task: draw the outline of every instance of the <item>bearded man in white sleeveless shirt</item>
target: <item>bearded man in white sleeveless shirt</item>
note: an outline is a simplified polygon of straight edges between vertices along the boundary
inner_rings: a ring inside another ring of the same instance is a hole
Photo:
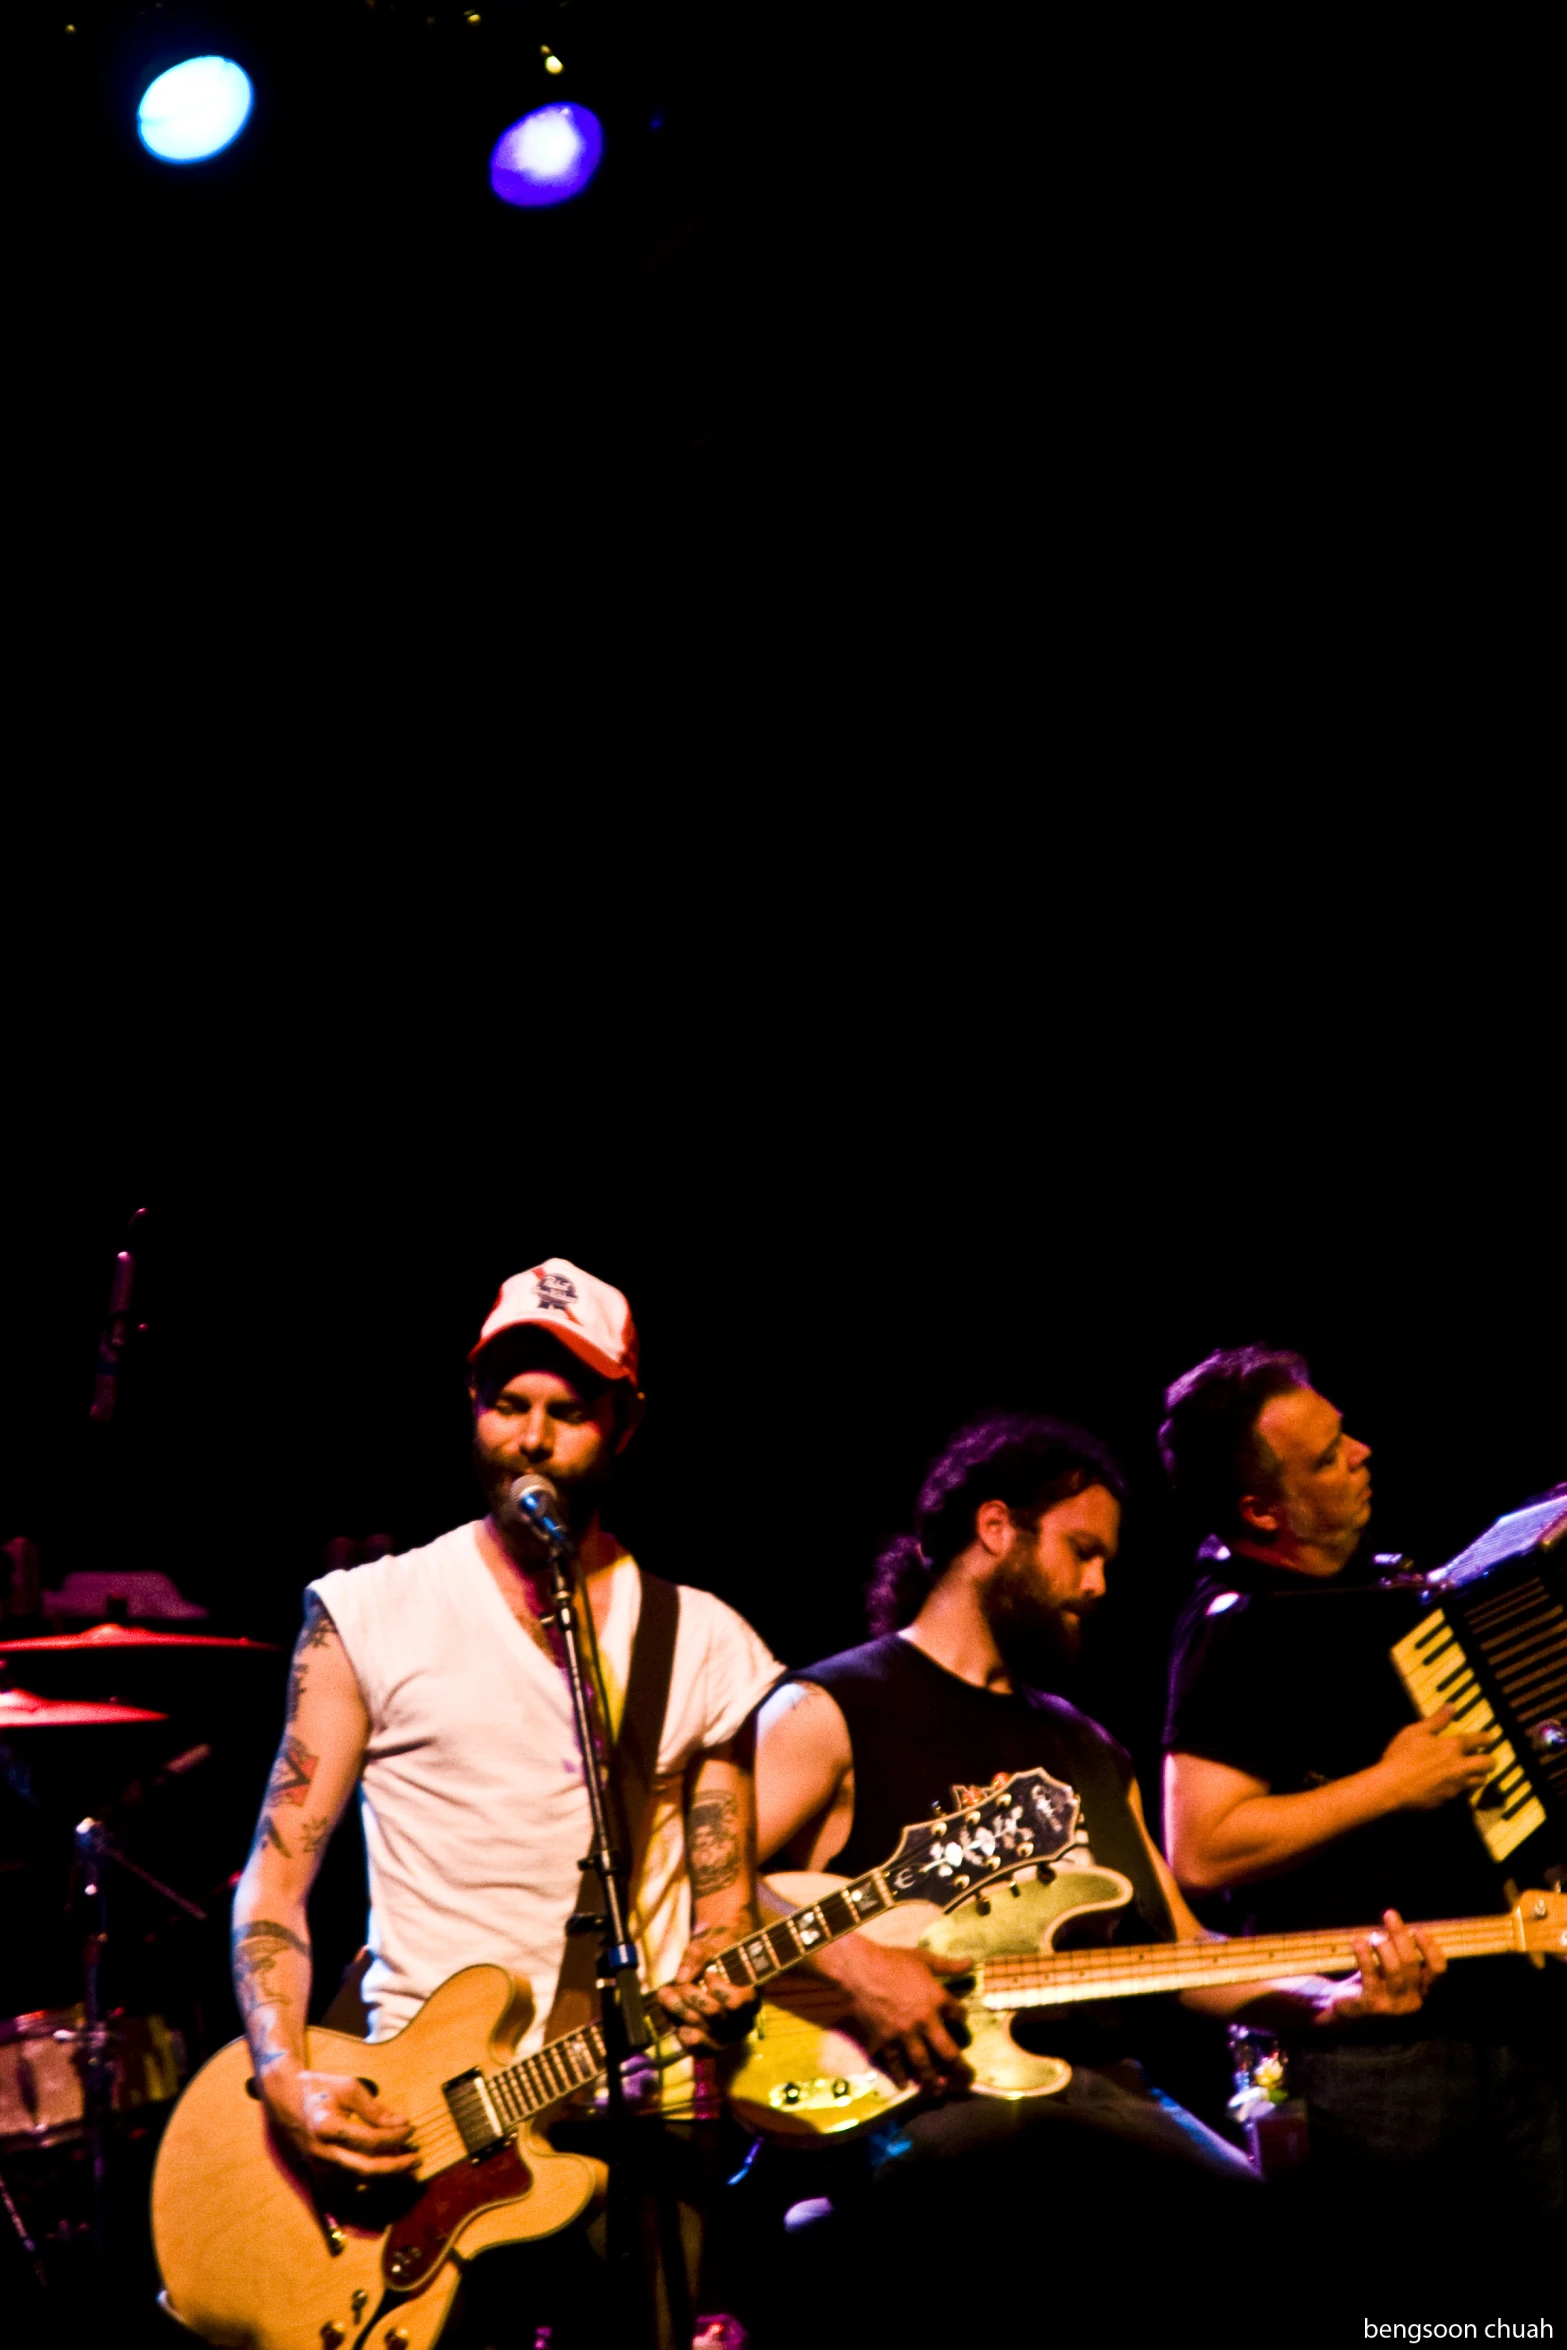
[[[618,1728],[643,1593],[638,1567],[601,1521],[600,1497],[641,1416],[635,1328],[624,1296],[564,1260],[551,1259],[506,1281],[471,1355],[475,1461],[489,1513],[418,1550],[329,1574],[310,1586],[288,1694],[288,1719],[233,1912],[235,1987],[271,2119],[304,2158],[371,2175],[414,2168],[411,2124],[353,2078],[309,2071],[303,2036],[311,1981],[306,1900],[325,1843],[357,1784],[369,1857],[369,1965],[362,1984],[373,2041],[400,2030],[451,1973],[489,1961],[530,1979],[536,2010],[521,2053],[542,2042],[592,1831],[568,1686],[545,1626],[549,1575],[542,1552],[504,1504],[511,1481],[532,1470],[550,1477],[562,1495],[600,1648],[612,1737]],[[783,1669],[741,1618],[710,1593],[681,1587],[672,1668],[631,1921],[647,1987],[658,1987],[687,2047],[710,2045],[710,2021],[748,1996],[703,1973],[715,1954],[755,1926],[754,1815],[747,1718]]]

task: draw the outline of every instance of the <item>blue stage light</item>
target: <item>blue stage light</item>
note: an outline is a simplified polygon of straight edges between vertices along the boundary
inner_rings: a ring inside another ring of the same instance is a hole
[[[252,110],[253,90],[249,76],[232,60],[214,55],[189,58],[157,76],[143,93],[137,109],[137,130],[144,146],[160,160],[181,164],[204,160],[227,148],[244,128]]]
[[[492,190],[506,203],[524,207],[552,206],[576,196],[588,185],[602,161],[604,139],[601,123],[589,108],[571,103],[557,103],[535,109],[514,124],[500,138],[489,161]]]

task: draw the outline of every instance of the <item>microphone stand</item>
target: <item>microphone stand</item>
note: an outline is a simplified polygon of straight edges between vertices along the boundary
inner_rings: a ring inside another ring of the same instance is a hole
[[[607,2266],[612,2297],[629,2341],[646,2327],[649,2316],[637,2311],[632,2296],[636,2230],[631,2226],[625,2186],[630,2177],[629,2115],[622,2072],[627,2057],[650,2046],[655,2035],[646,2012],[618,1869],[622,1859],[612,1839],[606,1765],[593,1734],[592,1707],[580,1639],[573,1542],[565,1527],[554,1518],[542,1496],[528,1492],[518,1497],[517,1511],[549,1553],[552,1613],[543,1620],[557,1629],[569,1687],[590,1812],[592,1845],[579,1868],[599,1881],[603,1907],[598,1912],[578,1912],[568,1921],[567,1934],[596,1931],[600,1936],[596,1978],[607,2069],[608,2117],[606,2156],[611,2180],[606,2217]]]

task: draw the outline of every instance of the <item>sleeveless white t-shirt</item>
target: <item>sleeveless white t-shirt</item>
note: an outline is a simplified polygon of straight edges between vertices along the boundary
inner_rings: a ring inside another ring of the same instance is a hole
[[[310,1585],[334,1620],[364,1697],[370,1727],[360,1789],[369,1874],[371,1963],[362,1986],[374,2040],[398,2032],[446,1977],[476,1962],[497,1962],[531,1983],[536,2012],[519,2048],[539,2046],[556,1988],[567,1916],[582,1904],[580,1862],[589,1847],[590,1820],[566,1679],[513,1617],[484,1562],[473,1522],[421,1549],[327,1574]],[[654,1789],[654,1818],[632,1920],[649,1988],[671,1977],[689,1937],[691,1908],[685,1861],[683,1779],[692,1758],[732,1737],[783,1670],[744,1620],[712,1594],[681,1586],[679,1624]],[[611,1713],[617,1729],[642,1594],[635,1563],[625,1554],[617,1563],[600,1649]]]

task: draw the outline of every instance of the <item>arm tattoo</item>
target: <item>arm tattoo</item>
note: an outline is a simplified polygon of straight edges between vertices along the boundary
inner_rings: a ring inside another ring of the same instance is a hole
[[[310,1752],[297,1737],[287,1734],[275,1759],[252,1846],[253,1852],[271,1848],[287,1860],[294,1857],[273,1816],[275,1808],[281,1804],[304,1806],[319,1758]],[[303,1824],[301,1839],[307,1856],[313,1855],[328,1831],[328,1822],[324,1818]]]
[[[738,1882],[740,1874],[740,1854],[737,1827],[737,1801],[732,1795],[704,1797],[692,1805],[688,1819],[688,1858],[693,1891],[699,1895],[721,1892]]]
[[[314,1592],[307,1592],[304,1623],[294,1648],[288,1689],[286,1719],[289,1724],[295,1719],[307,1680],[307,1659],[310,1651],[323,1647],[339,1639],[333,1618]]]
[[[306,1802],[310,1785],[319,1757],[309,1751],[296,1736],[286,1735],[275,1759],[266,1797],[267,1808],[282,1801],[300,1807]]]
[[[260,1919],[234,1927],[231,1937],[233,1977],[236,1997],[258,2071],[264,2073],[283,2059],[288,2051],[278,2032],[278,2011],[292,2004],[286,1993],[273,1986],[272,1972],[277,1959],[290,1949],[308,1962],[311,1956],[310,1943],[279,1921]]]
[[[231,1939],[237,1962],[244,1947],[252,1942],[269,1947],[269,1956],[276,1956],[276,1944],[286,1945],[308,1959],[311,1955],[311,1945],[308,1939],[299,1935],[286,1925],[277,1921],[257,1919],[235,1927]]]
[[[308,1798],[310,1783],[319,1759],[289,1727],[295,1722],[306,1686],[308,1654],[340,1640],[331,1615],[314,1592],[306,1592],[304,1623],[294,1648],[287,1697],[285,1735],[273,1765],[253,1849],[273,1848],[285,1859],[293,1856],[271,1813],[282,1803],[303,1807]],[[306,1858],[313,1857],[330,1830],[325,1818],[305,1823],[300,1836]]]

